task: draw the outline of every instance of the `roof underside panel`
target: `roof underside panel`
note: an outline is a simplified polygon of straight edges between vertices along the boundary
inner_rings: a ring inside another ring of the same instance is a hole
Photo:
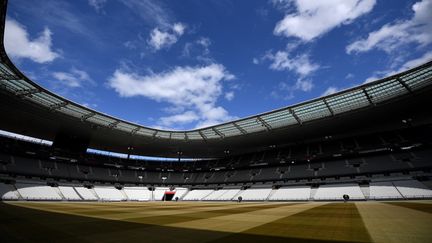
[[[156,132],[155,130],[154,132],[154,130],[142,127],[140,127],[139,131],[138,129],[136,133],[137,135],[146,136],[154,136]]]
[[[171,135],[171,139],[178,140],[185,140],[186,138],[185,133],[183,132],[172,132]]]
[[[278,128],[296,124],[298,124],[297,120],[295,119],[288,109],[284,109],[282,110],[281,110],[270,113],[263,115],[260,116],[263,120],[273,128]]]
[[[199,134],[200,133],[196,131],[194,132],[188,132],[186,133],[189,140],[200,140],[204,138]]]
[[[244,120],[236,121],[236,124],[248,133],[258,132],[265,131],[267,130],[264,124],[261,123],[257,118],[253,117],[253,118],[246,119]]]
[[[170,139],[171,137],[171,132],[163,131],[158,131],[155,136],[156,138],[165,139]]]
[[[113,124],[117,121],[108,117],[98,114],[95,115],[90,117],[87,120],[94,123],[105,126],[110,126],[108,125]]]
[[[219,131],[226,136],[234,136],[242,134],[241,130],[238,129],[233,123],[229,123],[217,127],[218,132]]]
[[[416,72],[410,73],[406,75],[401,76],[401,80],[412,90],[416,90],[431,84],[432,80],[431,75],[432,77],[432,66],[422,69]]]
[[[88,115],[93,112],[90,112],[87,110],[81,108],[75,105],[71,104],[67,104],[66,106],[62,107],[59,109],[61,112],[75,117],[81,119],[87,115]]]
[[[381,83],[377,85],[366,87],[365,89],[369,95],[373,103],[377,103],[382,102],[394,97],[402,95],[408,93],[408,90],[396,79],[392,79],[387,82]]]
[[[213,129],[209,128],[201,130],[202,134],[208,139],[212,139],[221,138],[221,136],[216,133]]]
[[[370,103],[367,98],[365,94],[362,90],[354,90],[349,92],[326,98],[326,101],[333,112],[334,114],[338,114],[357,109],[365,107],[369,105]]]
[[[331,113],[329,109],[326,105],[323,100],[317,100],[317,101],[309,103],[304,104],[293,108],[294,113],[298,116],[301,121],[304,122],[313,120],[326,117],[331,116]]]
[[[131,132],[135,129],[137,129],[137,126],[132,125],[124,122],[119,122],[121,123],[118,123],[116,127],[121,130],[127,132]]]
[[[63,102],[65,102],[53,96],[48,93],[44,92],[39,92],[41,93],[36,93],[30,96],[25,97],[29,99],[32,101],[48,108],[54,106]]]

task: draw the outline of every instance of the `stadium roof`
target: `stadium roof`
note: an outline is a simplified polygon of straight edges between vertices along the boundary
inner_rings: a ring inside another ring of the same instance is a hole
[[[60,117],[65,117],[78,126],[86,126],[81,131],[103,129],[104,135],[98,136],[92,133],[88,135],[92,140],[89,145],[95,148],[124,152],[126,148],[130,146],[136,147],[145,146],[150,148],[134,152],[147,154],[173,156],[175,151],[183,151],[187,144],[193,145],[202,144],[209,152],[195,152],[204,156],[220,156],[222,152],[231,149],[228,141],[235,140],[240,144],[248,139],[257,139],[267,134],[285,135],[284,131],[299,128],[309,123],[339,116],[344,114],[378,106],[404,96],[413,94],[432,84],[432,61],[420,66],[399,74],[337,93],[268,112],[204,128],[184,131],[173,131],[150,128],[119,119],[88,108],[66,99],[45,89],[32,81],[17,69],[8,57],[4,49],[3,38],[5,25],[6,5],[6,0],[1,7],[0,46],[1,61],[0,66],[0,89],[3,93],[16,98],[17,102],[27,107],[29,103],[38,109],[30,108],[29,112],[36,116],[31,119],[35,123],[25,129],[19,129],[21,133],[35,134],[31,129],[39,123],[35,120],[41,119],[54,121]],[[65,124],[59,124],[50,131],[48,126],[40,130],[38,136],[52,140]],[[123,139],[125,142],[111,142],[118,134],[122,135],[116,139]],[[5,127],[16,131],[10,121]],[[13,105],[9,110],[8,116],[15,114],[10,109],[17,106]],[[39,124],[49,126],[50,122],[42,121]],[[270,144],[278,140],[267,140],[266,146]],[[216,145],[218,152],[211,148],[212,144]],[[171,152],[167,153],[163,152],[164,147]],[[107,139],[108,135],[115,137]],[[154,151],[150,151],[153,146]],[[122,145],[123,149],[119,149]]]

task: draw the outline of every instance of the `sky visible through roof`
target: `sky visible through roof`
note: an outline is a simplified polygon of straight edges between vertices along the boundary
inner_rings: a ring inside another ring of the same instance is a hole
[[[250,1],[208,0],[163,0],[159,1],[141,0],[45,0],[37,3],[27,0],[9,0],[5,38],[6,51],[17,66],[31,79],[46,88],[76,102],[107,114],[149,127],[179,130],[203,127],[264,112],[329,94],[402,71],[432,59],[432,0],[398,0],[394,1],[374,0],[270,0]]]

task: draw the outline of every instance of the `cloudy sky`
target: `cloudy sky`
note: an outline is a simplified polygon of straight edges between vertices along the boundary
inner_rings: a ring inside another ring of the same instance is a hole
[[[177,129],[193,129],[256,114],[332,93],[383,77],[416,66],[432,59],[432,0],[325,0],[250,0],[246,1],[224,0],[73,0],[46,0],[35,3],[29,0],[10,0],[7,14],[5,44],[7,52],[17,66],[29,77],[44,87],[78,103],[108,114],[150,127]]]

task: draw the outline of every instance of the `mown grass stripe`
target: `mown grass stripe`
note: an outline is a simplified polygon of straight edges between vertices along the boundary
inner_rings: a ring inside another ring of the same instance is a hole
[[[175,214],[168,215],[137,217],[122,219],[131,222],[136,222],[140,223],[162,225],[171,224],[184,222],[201,219],[205,219],[217,217],[227,215],[232,215],[246,213],[251,213],[255,211],[281,207],[281,204],[274,205],[270,204],[260,205],[248,205],[230,204],[228,208],[218,209],[202,210],[204,211],[198,210],[195,212],[191,212]],[[294,203],[290,205],[295,205]]]
[[[285,242],[333,241],[344,242],[373,242],[363,222],[360,214],[354,203],[331,203],[300,212],[296,214],[244,231],[238,234],[233,234],[212,242],[231,242],[243,240],[253,242],[253,235],[264,235],[281,237],[277,239],[285,238]]]

